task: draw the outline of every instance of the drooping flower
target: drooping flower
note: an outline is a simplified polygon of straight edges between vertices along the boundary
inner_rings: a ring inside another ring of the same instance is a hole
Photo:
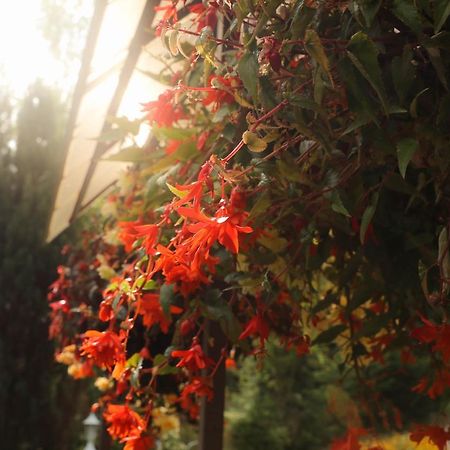
[[[145,428],[145,423],[144,419],[127,405],[113,404],[108,404],[106,411],[104,413],[104,418],[109,424],[107,429],[112,438],[119,439],[124,439],[134,437],[139,437]]]
[[[194,235],[187,241],[194,253],[199,247],[206,246],[208,249],[217,241],[232,253],[239,253],[239,233],[250,233],[254,230],[250,227],[241,225],[242,215],[236,214],[225,207],[220,207],[213,218],[207,216],[197,209],[186,207],[180,207],[177,211],[182,216],[196,222],[188,226],[188,230]]]
[[[154,438],[150,435],[146,434],[145,435],[135,436],[130,436],[122,439],[121,442],[126,444],[122,450],[150,450],[154,448],[155,444]]]
[[[125,354],[123,342],[123,337],[111,331],[100,332],[96,330],[89,330],[83,334],[84,340],[80,350],[82,355],[86,355],[87,357],[92,359],[94,363],[100,367],[110,370],[116,363],[125,361]]]
[[[203,105],[207,106],[212,105],[212,110],[217,111],[222,105],[227,104],[231,104],[235,102],[234,96],[230,92],[231,89],[239,85],[240,83],[237,77],[224,77],[215,75],[210,78],[209,82],[213,88],[206,91],[207,95],[203,100]]]
[[[171,322],[170,318],[165,315],[159,298],[159,294],[153,293],[147,293],[142,295],[138,301],[138,309],[139,313],[142,317],[144,326],[149,327],[154,325],[158,325],[163,333],[167,333]],[[177,306],[171,305],[169,309],[172,314],[180,314],[183,310]]]
[[[185,367],[191,372],[196,372],[209,366],[212,364],[212,360],[205,355],[200,344],[199,343],[197,338],[193,338],[192,345],[188,350],[178,350],[172,351],[171,356],[175,358],[181,358],[176,367]]]
[[[120,222],[118,227],[122,228],[118,238],[124,243],[126,252],[130,252],[132,250],[134,242],[139,239],[143,239],[142,246],[148,255],[153,255],[155,252],[155,247],[157,242],[159,230],[158,226],[154,224],[143,224],[139,221],[134,221],[130,222]]]
[[[432,351],[441,353],[443,360],[446,364],[450,362],[450,324],[436,325],[427,319],[422,317],[423,325],[415,329],[411,332],[411,336],[424,343],[430,344],[434,344],[432,347]]]
[[[182,107],[175,103],[174,98],[176,94],[176,90],[169,90],[159,95],[157,100],[143,104],[144,111],[147,111],[147,119],[150,123],[154,122],[161,127],[169,127],[185,117]]]
[[[202,3],[198,3],[193,5],[189,5],[190,12],[198,16],[195,20],[196,20],[197,26],[196,28],[199,33],[204,27],[208,26],[212,29],[215,29],[217,22],[217,2],[208,2],[208,6],[206,6]]]
[[[263,316],[263,312],[259,311],[254,315],[246,325],[244,331],[240,334],[239,339],[242,340],[250,336],[259,336],[261,346],[264,346],[265,341],[267,340],[270,332],[269,324]]]
[[[194,377],[190,382],[185,385],[180,395],[180,403],[182,408],[189,413],[190,417],[193,419],[197,418],[199,412],[199,408],[196,399],[200,397],[206,397],[207,401],[211,401],[214,395],[213,390],[208,380],[203,377]]]

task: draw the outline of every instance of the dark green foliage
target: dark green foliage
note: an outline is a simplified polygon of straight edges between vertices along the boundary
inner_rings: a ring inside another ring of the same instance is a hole
[[[63,369],[53,363],[53,346],[48,340],[48,304],[46,298],[47,285],[54,279],[54,268],[58,261],[59,245],[45,245],[44,239],[55,187],[55,176],[61,163],[61,135],[64,117],[62,107],[58,102],[55,93],[39,84],[34,84],[20,107],[16,127],[13,123],[12,111],[6,94],[1,103],[2,126],[0,132],[0,375],[0,434],[2,438],[2,448],[10,450],[64,450],[76,443],[71,425],[67,422],[77,411],[78,400],[74,398],[75,390],[81,387],[67,380]]]
[[[269,357],[265,359],[263,367],[258,370],[256,360],[247,359],[239,373],[238,388],[233,389],[229,418],[231,430],[232,449],[237,450],[312,450],[325,448],[331,438],[343,431],[343,426],[326,410],[327,398],[327,385],[337,382],[339,375],[336,363],[319,352],[299,358],[295,354],[272,344],[269,348]]]

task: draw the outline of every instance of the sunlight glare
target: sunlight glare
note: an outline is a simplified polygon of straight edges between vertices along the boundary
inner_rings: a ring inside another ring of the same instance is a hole
[[[15,0],[3,5],[2,12],[0,16],[0,84],[8,86],[15,95],[22,96],[27,87],[37,79],[40,79],[49,85],[57,85],[59,88],[64,81],[64,63],[56,59],[50,49],[50,45],[43,36],[39,26],[43,14],[40,0]]]

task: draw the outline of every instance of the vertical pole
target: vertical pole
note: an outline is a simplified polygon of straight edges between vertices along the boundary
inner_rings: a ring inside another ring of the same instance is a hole
[[[200,443],[199,450],[223,450],[224,407],[225,405],[225,383],[226,379],[225,362],[223,359],[214,376],[213,380],[214,398],[208,402],[206,398],[202,398],[200,414]],[[217,322],[209,321],[204,334],[203,343],[204,352],[211,358],[218,361],[221,356],[222,349],[226,346],[227,340],[220,326]]]

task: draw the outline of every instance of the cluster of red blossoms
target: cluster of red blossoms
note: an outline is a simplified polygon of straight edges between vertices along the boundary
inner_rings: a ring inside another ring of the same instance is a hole
[[[103,416],[108,424],[108,433],[114,438],[125,444],[124,450],[147,450],[154,447],[154,440],[152,436],[144,433],[147,427],[144,419],[127,405],[113,404],[109,403]]]

